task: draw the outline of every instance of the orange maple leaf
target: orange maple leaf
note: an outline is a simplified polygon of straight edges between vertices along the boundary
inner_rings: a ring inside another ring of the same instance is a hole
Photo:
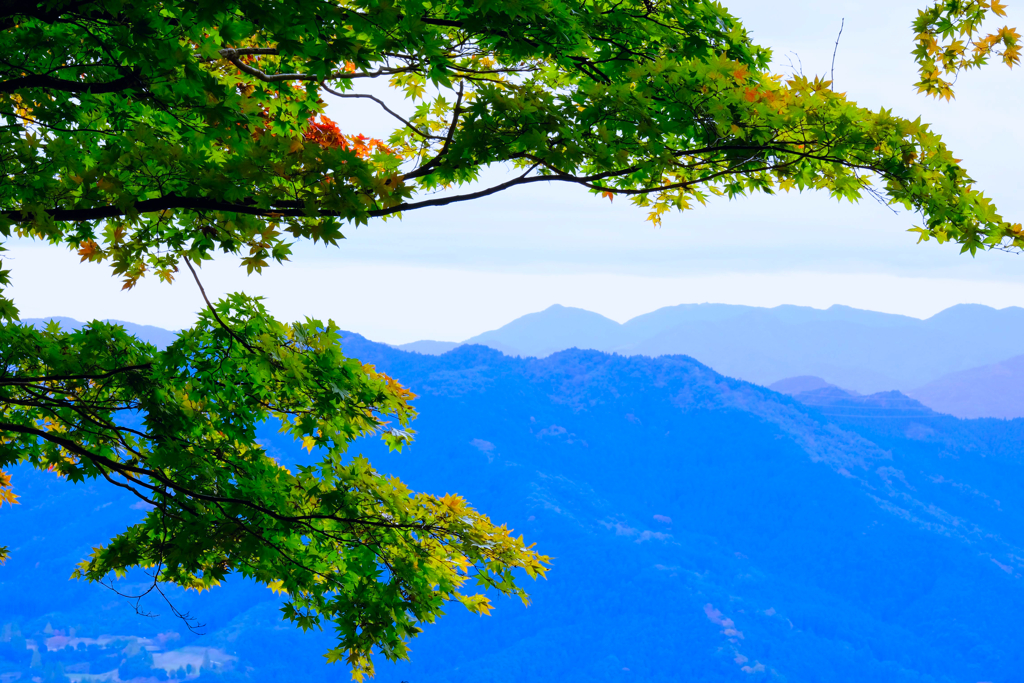
[[[396,152],[387,146],[380,140],[360,135],[344,135],[339,129],[337,123],[325,116],[321,115],[319,122],[311,118],[303,137],[308,141],[314,142],[325,148],[339,148],[352,151],[362,159],[378,152],[397,156]]]
[[[0,506],[5,502],[12,505],[17,504],[17,500],[18,496],[14,494],[11,488],[11,475],[8,473],[0,471]]]
[[[97,254],[101,254],[101,250],[99,246],[95,241],[90,239],[83,242],[77,252],[81,257],[80,262],[84,262],[88,260],[94,260]]]

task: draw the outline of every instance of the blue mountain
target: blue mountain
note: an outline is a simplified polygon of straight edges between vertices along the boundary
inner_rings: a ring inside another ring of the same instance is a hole
[[[532,606],[500,600],[493,617],[477,618],[458,607],[413,642],[412,662],[379,665],[378,680],[415,683],[641,681],[1013,681],[1024,666],[1017,628],[1024,605],[1024,420],[962,420],[939,414],[896,392],[862,396],[824,385],[789,396],[720,374],[689,356],[628,356],[574,349],[539,358],[513,358],[481,345],[465,345],[438,356],[411,353],[345,334],[345,351],[397,377],[418,394],[417,442],[402,454],[388,454],[373,441],[356,445],[381,471],[400,476],[415,490],[459,493],[554,557],[549,579],[531,583]],[[139,617],[133,604],[104,588],[66,580],[74,562],[141,513],[131,500],[96,482],[75,486],[20,467],[13,474],[22,505],[0,510],[0,529],[13,557],[0,570],[0,681],[146,681],[166,679],[212,681],[328,681],[348,674],[321,662],[331,634],[302,634],[278,619],[278,598],[237,578],[201,597],[169,591],[173,604],[205,623],[203,636],[190,633],[153,594],[138,607],[161,617]],[[296,462],[303,450],[268,427],[265,443],[284,462]],[[141,572],[116,584],[120,592],[145,591],[148,578]]]
[[[107,320],[107,322],[119,325],[131,334],[162,349],[172,343],[176,337],[176,332],[154,326],[137,324],[118,320]],[[30,318],[20,321],[25,324],[40,327],[51,321],[58,323],[63,330],[74,330],[79,328],[85,323],[68,317],[56,316],[48,318]]]
[[[941,412],[964,418],[987,417],[1013,418],[1024,417],[1024,354],[997,363],[948,374],[910,392],[913,397]]]
[[[519,318],[500,328],[475,336],[464,343],[485,345],[510,355],[541,357],[570,348],[591,349],[628,355],[689,355],[725,374],[766,386],[789,377],[811,375],[861,393],[895,390],[911,392],[948,374],[1000,362],[1024,353],[1024,308],[1012,307],[1000,310],[978,305],[956,305],[925,320],[835,305],[825,310],[794,306],[763,308],[717,304],[687,304],[659,309],[621,324],[592,312],[557,305]],[[450,342],[418,342],[400,347],[422,353],[443,353],[458,345]]]

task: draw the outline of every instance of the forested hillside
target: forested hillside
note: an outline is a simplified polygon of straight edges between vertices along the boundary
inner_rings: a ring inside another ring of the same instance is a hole
[[[361,449],[381,471],[398,475],[415,490],[460,493],[489,515],[523,533],[554,559],[549,579],[529,583],[534,602],[528,609],[504,599],[490,618],[454,611],[413,642],[412,662],[378,668],[378,680],[420,682],[645,680],[948,681],[1013,680],[1024,663],[1015,630],[1024,602],[1020,579],[1024,565],[1024,420],[959,420],[933,413],[900,396],[803,398],[814,406],[720,374],[688,357],[623,357],[591,351],[565,351],[540,360],[511,358],[481,346],[465,346],[438,357],[408,353],[346,334],[344,350],[400,378],[419,395],[416,443],[399,455],[366,443]],[[348,672],[321,662],[330,634],[302,634],[279,621],[279,598],[236,578],[202,596],[169,593],[176,607],[198,618],[206,635],[191,634],[154,592],[140,606],[163,616],[148,620],[107,589],[66,580],[74,565],[95,545],[141,514],[129,496],[109,503],[96,484],[72,486],[20,467],[13,472],[22,505],[2,512],[13,556],[0,571],[0,680],[100,681],[174,677],[207,680],[335,680]],[[268,427],[264,436],[282,462],[294,464],[305,452]],[[118,584],[121,591],[144,589],[143,576]]]

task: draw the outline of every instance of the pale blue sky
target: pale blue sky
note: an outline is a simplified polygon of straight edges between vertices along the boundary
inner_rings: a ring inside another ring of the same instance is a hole
[[[302,245],[291,263],[250,279],[228,259],[203,268],[207,289],[218,293],[241,289],[267,296],[270,307],[280,318],[333,317],[341,327],[396,344],[423,338],[460,340],[555,303],[585,307],[621,321],[665,305],[708,301],[757,305],[800,304],[824,308],[835,303],[924,317],[956,303],[973,302],[997,306],[1024,305],[1023,256],[1000,253],[961,256],[954,246],[918,245],[908,230],[916,218],[867,201],[859,205],[842,204],[811,194],[724,201],[666,218],[662,228],[651,227],[640,210],[621,200],[612,204],[574,188],[533,186],[473,203],[409,213],[405,219],[350,230],[340,250]],[[912,0],[835,2],[741,0],[725,4],[742,19],[760,44],[773,48],[777,72],[787,73],[800,62],[806,75],[827,74],[841,19],[846,21],[835,62],[836,87],[863,105],[892,107],[897,114],[931,121],[1008,219],[1024,220],[1019,162],[1024,146],[1020,124],[1022,72],[997,65],[961,76],[954,103],[937,102],[915,94],[910,24],[920,4]],[[19,242],[11,250],[15,297],[26,316],[110,317],[175,328],[189,324],[201,303],[192,284],[183,280],[172,287],[149,281],[127,294],[103,267],[77,265],[77,257]],[[350,130],[381,135],[383,120],[365,107],[332,108],[331,115]],[[1009,5],[1011,27],[1024,15],[1024,6]]]

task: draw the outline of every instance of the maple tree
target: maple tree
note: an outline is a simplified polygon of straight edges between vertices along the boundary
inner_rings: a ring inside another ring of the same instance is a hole
[[[962,250],[1024,247],[1024,231],[999,215],[935,132],[922,122],[860,107],[821,79],[771,74],[770,51],[753,43],[738,19],[711,0],[231,0],[215,3],[204,0],[48,0],[0,4],[0,161],[0,232],[72,248],[86,261],[107,262],[130,289],[148,272],[163,280],[191,275],[217,251],[237,254],[250,273],[288,259],[295,239],[339,243],[343,226],[466,201],[533,183],[572,183],[606,197],[627,196],[654,221],[718,195],[814,189],[852,200],[870,194],[920,215],[919,238],[959,243]],[[235,571],[285,594],[284,616],[304,629],[333,623],[339,641],[327,658],[347,660],[357,678],[372,671],[371,653],[403,659],[409,640],[453,599],[482,614],[491,608],[486,594],[462,592],[471,576],[480,587],[527,598],[514,572],[543,575],[550,561],[457,497],[416,494],[345,451],[357,437],[377,434],[395,449],[411,441],[412,395],[395,380],[343,354],[334,323],[311,320],[288,325],[274,320],[256,299],[239,294],[208,304],[197,323],[162,352],[107,323],[94,322],[77,331],[21,326],[14,301],[0,297],[0,468],[27,462],[70,479],[103,478],[153,505],[143,520],[98,549],[76,572],[90,581],[144,566],[160,581],[205,590]],[[914,27],[921,92],[949,99],[954,73],[983,65],[994,54],[1011,67],[1019,62],[1019,34],[1007,27],[985,34],[982,23],[1005,12],[998,0],[942,0],[921,11]],[[370,101],[396,123],[388,140],[368,139],[325,118],[326,99]],[[258,444],[256,428],[273,420],[309,451],[313,464],[284,469]],[[512,180],[483,185],[480,172],[496,163],[518,170]],[[363,86],[377,80],[407,101],[403,109]],[[0,473],[0,502],[15,503],[10,475]]]

